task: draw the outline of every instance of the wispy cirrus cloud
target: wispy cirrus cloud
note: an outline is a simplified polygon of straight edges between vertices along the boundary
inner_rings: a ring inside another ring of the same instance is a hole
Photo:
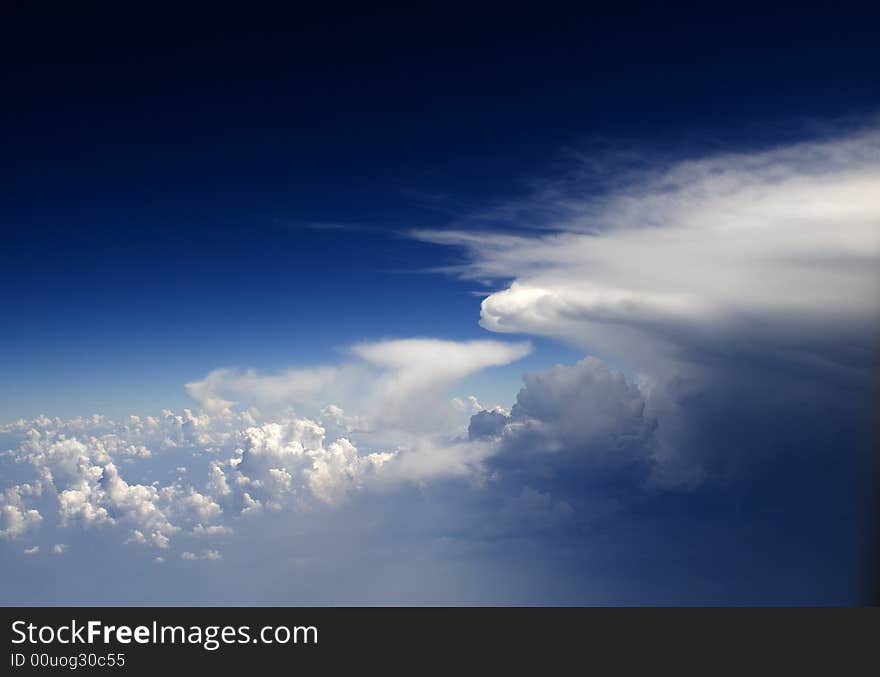
[[[723,344],[745,350],[754,345],[758,351],[851,368],[872,346],[880,313],[880,132],[870,129],[849,135],[750,153],[724,153],[631,174],[616,188],[596,194],[574,176],[535,195],[533,209],[510,209],[507,233],[501,218],[492,232],[419,230],[413,234],[419,239],[465,249],[469,259],[453,271],[469,278],[506,282],[482,301],[480,324],[493,332],[534,334],[562,338],[587,348],[658,364],[675,352],[679,358]],[[522,231],[531,210],[546,215],[534,224],[540,230]],[[648,355],[664,350],[663,358]]]

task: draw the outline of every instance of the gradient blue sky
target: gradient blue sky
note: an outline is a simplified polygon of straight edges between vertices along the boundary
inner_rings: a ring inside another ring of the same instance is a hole
[[[3,264],[0,291],[8,320],[0,338],[0,375],[6,418],[49,413],[68,415],[182,403],[180,384],[224,364],[268,368],[335,359],[334,348],[365,338],[406,335],[477,338],[478,286],[423,272],[454,260],[456,253],[397,236],[412,228],[443,228],[495,201],[521,197],[531,183],[564,171],[575,151],[605,163],[613,151],[630,150],[647,164],[660,154],[688,156],[708,151],[758,148],[807,135],[812,122],[874,112],[878,100],[874,24],[838,10],[754,11],[738,6],[736,11],[646,9],[616,13],[585,9],[484,12],[423,11],[305,16],[240,15],[215,8],[206,16],[97,15],[89,30],[70,30],[85,19],[60,13],[7,23],[2,179]],[[340,225],[351,229],[313,230],[312,224]],[[546,363],[566,356],[548,349]]]
[[[300,546],[273,545],[297,518],[273,513],[261,542],[252,532],[226,546],[221,561],[181,561],[176,549],[163,570],[112,531],[49,524],[53,492],[43,494],[42,554],[63,541],[70,568],[20,555],[28,537],[0,542],[7,578],[3,602],[18,589],[30,601],[167,601],[298,602],[851,602],[861,599],[869,495],[857,479],[867,466],[876,306],[859,267],[876,263],[874,249],[845,262],[822,258],[834,245],[835,214],[818,226],[814,272],[785,277],[713,257],[711,240],[696,239],[712,322],[669,320],[665,269],[692,265],[691,257],[637,261],[661,243],[623,244],[601,262],[590,253],[563,266],[591,218],[628,228],[624,198],[666,227],[728,202],[714,202],[716,165],[748,187],[766,162],[792,181],[757,209],[789,205],[827,170],[839,206],[865,200],[865,219],[873,219],[880,89],[876,10],[738,5],[638,7],[614,12],[572,5],[325,13],[212,10],[206,15],[162,16],[126,9],[86,16],[73,9],[38,14],[5,9],[0,117],[0,308],[0,423],[49,417],[150,415],[212,406],[185,387],[224,367],[266,375],[362,360],[381,372],[400,353],[381,342],[401,338],[531,343],[528,356],[491,358],[438,385],[445,397],[474,395],[483,406],[507,409],[469,434],[479,472],[462,481],[458,467],[433,483],[418,473],[305,526],[297,538],[326,563],[312,574]],[[659,296],[639,296],[650,312],[611,320],[652,333],[651,341],[578,323],[583,280],[605,279],[644,278]],[[481,326],[481,299],[516,282],[573,294],[551,322],[499,304],[502,333]],[[126,590],[123,579],[74,599],[95,556],[83,554],[92,534],[144,581],[143,591]],[[231,575],[254,568],[253,551],[269,579],[289,586],[193,590],[194,565],[223,567]],[[396,436],[384,438],[375,420],[357,443],[370,452],[420,443],[422,431],[391,422]],[[209,394],[244,402],[266,402],[265,384],[223,384]],[[582,462],[577,454],[602,446],[633,457],[627,464]],[[390,574],[366,574],[345,568],[355,550]],[[561,448],[560,466],[535,469],[535,448]],[[335,402],[271,401],[303,417]],[[460,494],[476,476],[500,478],[493,494]],[[622,428],[578,428],[595,406]],[[813,283],[829,292],[815,305],[787,302]],[[128,483],[165,478],[181,462],[177,456]],[[3,430],[5,448],[21,451],[28,425]],[[446,441],[433,454],[460,453],[463,433],[449,430]],[[758,229],[773,256],[790,254],[778,236]],[[542,240],[547,233],[576,234],[572,248]],[[752,287],[769,282],[767,309]],[[353,577],[349,588],[333,589],[335,575]],[[666,190],[681,203],[651,205]],[[756,194],[736,188],[737,209]],[[397,507],[408,506],[412,517],[403,525]],[[622,372],[628,387],[605,375]]]

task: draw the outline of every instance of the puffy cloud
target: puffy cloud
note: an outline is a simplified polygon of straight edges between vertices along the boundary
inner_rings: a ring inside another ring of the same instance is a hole
[[[326,504],[339,504],[349,491],[360,488],[369,476],[377,471],[394,456],[390,453],[375,453],[360,455],[354,445],[346,438],[340,438],[324,446],[324,429],[312,420],[291,420],[283,423],[272,423],[246,429],[242,434],[240,457],[234,467],[233,475],[236,486],[248,488],[248,500],[244,509],[254,508],[257,503],[266,503],[271,507],[279,507],[290,498],[301,503],[311,496]]]
[[[140,442],[147,441],[168,448],[168,426],[153,418],[147,433],[137,416],[120,423],[96,417],[89,420],[59,421],[35,420],[40,429],[28,428],[18,449],[13,452],[13,461],[30,467],[37,479],[33,483],[15,485],[3,493],[3,511],[8,523],[2,533],[7,537],[16,537],[43,520],[36,507],[25,506],[25,496],[32,502],[42,497],[44,509],[53,499],[57,510],[57,525],[62,528],[80,525],[85,527],[122,525],[130,531],[126,542],[146,544],[162,548],[168,547],[171,537],[182,528],[175,523],[204,522],[219,517],[220,507],[213,499],[189,486],[134,483],[125,479],[119,463],[128,464],[132,459],[141,464],[151,464],[156,460],[145,445],[132,443],[123,436],[129,434]],[[163,419],[174,428],[177,422],[196,421],[198,426],[207,429],[209,421],[186,412],[181,418],[166,412]],[[193,443],[211,447],[228,433],[224,422],[214,436],[193,438]]]
[[[289,370],[277,375],[260,376],[253,372],[213,371],[204,380],[187,385],[190,393],[204,402],[220,400],[259,404],[262,412],[274,412],[265,424],[246,427],[239,434],[240,457],[212,465],[209,494],[224,498],[244,514],[253,514],[264,509],[277,509],[290,500],[302,506],[310,497],[326,504],[339,504],[348,493],[368,482],[383,485],[478,473],[487,445],[466,443],[464,439],[470,411],[459,399],[450,399],[448,391],[458,380],[490,367],[506,365],[529,354],[532,345],[488,340],[461,342],[419,338],[361,343],[348,349],[354,360],[337,367]],[[312,414],[309,418],[291,415],[292,408]]]
[[[191,533],[196,536],[205,536],[209,537],[230,535],[234,531],[229,527],[222,525],[215,525],[205,526],[199,523],[192,529]]]
[[[558,365],[542,372],[524,375],[524,384],[511,411],[511,420],[516,424],[532,430],[547,441],[534,449],[538,453],[553,453],[573,447],[594,447],[607,448],[619,445],[621,439],[644,436],[644,398],[637,386],[627,381],[623,375],[612,373],[606,365],[596,358],[588,357],[571,367]]]
[[[196,446],[206,451],[216,450],[229,442],[242,427],[256,423],[251,411],[218,410],[209,415],[205,412],[194,413],[189,409],[185,409],[179,414],[164,409],[159,416],[143,416],[131,415],[117,421],[101,415],[68,419],[52,418],[42,415],[30,420],[21,419],[11,423],[0,425],[0,432],[15,435],[33,436],[39,439],[42,434],[52,434],[60,443],[66,440],[67,447],[61,443],[51,452],[57,457],[67,456],[70,463],[83,454],[83,444],[102,458],[113,458],[121,462],[133,462],[150,457],[154,452]],[[35,448],[33,453],[44,453]]]
[[[734,375],[731,370],[696,378],[678,378],[663,382],[631,381],[596,358],[590,356],[571,366],[558,365],[526,376],[511,411],[483,410],[472,415],[468,433],[472,444],[482,443],[488,450],[480,458],[488,473],[500,473],[509,480],[573,493],[619,490],[631,495],[634,489],[692,489],[707,482],[718,485],[786,475],[790,483],[810,481],[818,466],[832,462],[844,474],[867,458],[866,436],[870,419],[870,400],[859,390],[846,389],[826,380],[791,381],[775,373],[756,380],[753,374]]]
[[[15,539],[23,535],[42,521],[42,517],[38,510],[25,507],[23,497],[41,494],[42,485],[38,482],[34,484],[22,484],[13,486],[3,492],[0,496],[0,539],[7,540]]]
[[[190,487],[186,492],[182,498],[178,499],[180,505],[186,512],[195,516],[195,518],[206,521],[214,519],[220,515],[222,511],[220,505],[209,496],[201,493]]]
[[[350,495],[373,485],[384,488],[434,475],[459,473],[460,459],[435,454],[430,471],[421,466],[422,447],[364,453],[346,436],[328,438],[326,429],[315,419],[288,417],[253,425],[253,419],[230,411],[198,412],[185,410],[181,415],[165,410],[161,417],[130,417],[118,423],[102,417],[70,421],[48,418],[13,424],[11,432],[18,435],[19,447],[4,454],[1,460],[19,473],[30,469],[33,480],[9,486],[0,496],[0,537],[14,540],[44,521],[41,511],[54,516],[49,529],[99,528],[123,531],[125,543],[163,549],[171,548],[174,540],[227,538],[233,535],[236,518],[287,509],[308,511],[343,504]],[[348,418],[342,409],[333,405],[322,408],[320,417],[338,432],[348,431]],[[172,476],[174,480],[132,480],[134,474],[147,478]],[[404,455],[408,462],[396,465],[391,463]]]
[[[7,539],[17,538],[25,533],[33,526],[39,523],[42,519],[38,511],[34,510],[28,510],[24,511],[16,506],[7,504],[2,506],[3,523],[4,527],[0,531],[0,538]]]
[[[214,549],[206,549],[197,554],[189,551],[185,551],[181,553],[181,559],[186,560],[218,560],[222,558],[222,556],[220,552]]]
[[[493,441],[499,451],[489,459],[490,466],[511,475],[548,479],[562,473],[570,480],[577,475],[581,484],[625,480],[636,482],[645,477],[653,463],[655,422],[645,414],[646,404],[642,391],[621,374],[615,374],[600,360],[589,356],[572,367],[558,365],[544,371],[525,375],[524,384],[509,415],[501,411],[480,411],[472,417],[469,432],[472,439]]]
[[[241,515],[256,514],[263,511],[263,504],[259,500],[252,498],[248,492],[243,492],[242,497],[242,504]]]

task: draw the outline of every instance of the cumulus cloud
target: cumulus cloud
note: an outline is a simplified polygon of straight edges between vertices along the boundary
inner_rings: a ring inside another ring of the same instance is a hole
[[[66,420],[41,416],[4,425],[0,431],[19,441],[4,459],[20,470],[31,468],[29,481],[9,486],[2,495],[2,539],[18,538],[43,523],[42,511],[50,517],[48,529],[112,530],[124,544],[162,550],[201,541],[233,538],[238,520],[268,517],[285,509],[303,514],[344,505],[352,495],[371,489],[386,492],[400,486],[445,477],[478,478],[493,445],[466,439],[466,423],[476,404],[450,398],[449,389],[462,378],[486,368],[508,364],[530,353],[531,345],[488,340],[460,342],[426,339],[406,339],[357,344],[349,349],[350,361],[340,366],[288,371],[268,376],[219,369],[186,388],[201,404],[199,409],[165,410],[158,416],[129,416],[117,421],[100,415]],[[213,548],[185,549],[183,559],[213,559],[220,556]],[[352,401],[357,408],[350,414],[336,402]],[[313,412],[313,416],[292,414],[294,408]]]
[[[24,502],[26,496],[39,496],[42,491],[42,484],[38,481],[33,484],[26,483],[15,485],[5,490],[0,496],[0,514],[2,518],[0,522],[0,539],[8,540],[15,539],[23,535],[42,521],[42,517],[38,510],[25,507]]]
[[[169,520],[169,510],[174,501],[175,487],[167,487],[163,491],[152,485],[130,484],[121,475],[115,462],[129,454],[129,446],[108,446],[103,439],[92,437],[80,440],[52,430],[39,431],[31,427],[18,450],[17,461],[30,464],[38,478],[40,493],[51,492],[56,497],[60,526],[80,524],[86,527],[119,524],[130,525],[133,529],[131,540],[135,542],[150,542],[161,547],[167,545],[169,537],[178,529]],[[16,492],[21,495],[21,484]]]
[[[237,457],[230,463],[230,476],[235,486],[245,491],[242,495],[242,511],[255,510],[259,504],[279,510],[289,499],[301,503],[311,497],[327,505],[339,504],[350,491],[359,489],[370,475],[376,472],[393,457],[393,453],[374,453],[361,455],[353,444],[346,438],[340,438],[324,446],[324,429],[314,421],[297,419],[281,423],[273,422],[243,431]]]
[[[530,352],[529,344],[490,341],[454,342],[417,339],[356,345],[350,352],[363,362],[354,368],[372,370],[363,408],[350,416],[338,404],[314,402],[315,418],[282,413],[266,416],[254,408],[238,408],[221,400],[213,390],[222,380],[222,373],[212,375],[193,391],[204,395],[206,408],[178,413],[165,409],[160,416],[130,416],[118,421],[101,416],[64,420],[42,416],[5,425],[1,431],[18,443],[1,460],[20,474],[30,474],[28,481],[10,485],[0,496],[4,520],[0,537],[13,540],[38,527],[48,515],[47,529],[118,531],[120,543],[163,550],[201,540],[232,538],[238,521],[287,510],[304,513],[341,506],[354,494],[370,489],[386,492],[400,486],[443,477],[478,476],[492,446],[464,438],[464,427],[474,406],[447,397],[446,390],[460,378],[486,367],[505,364]],[[423,423],[438,411],[463,423],[461,428],[442,425],[432,430]],[[185,550],[185,559],[215,559],[216,550]],[[365,438],[373,449],[363,449],[354,438]],[[402,414],[412,405],[414,424]],[[229,387],[247,389],[242,382],[233,380]]]
[[[232,528],[226,526],[217,524],[215,525],[205,526],[199,523],[192,529],[191,533],[196,536],[204,536],[208,537],[229,535],[234,533]]]
[[[588,445],[605,446],[623,437],[640,437],[644,426],[644,398],[638,387],[628,381],[620,374],[612,373],[606,364],[589,356],[572,367],[557,366],[541,372],[525,375],[524,384],[511,411],[511,419],[527,427],[531,421],[540,422],[540,434],[546,433],[548,427],[553,429],[549,439],[558,439],[559,443],[549,441],[540,448],[541,453],[553,453],[571,446],[571,441],[577,440]]]
[[[206,549],[197,554],[189,551],[185,551],[181,553],[181,559],[193,561],[194,560],[218,560],[222,558],[221,554],[218,550],[210,549]],[[159,558],[157,558],[158,563]]]
[[[5,455],[6,468],[21,473],[30,467],[31,481],[10,485],[0,496],[0,538],[18,539],[45,521],[36,506],[53,511],[55,528],[122,528],[126,543],[167,549],[175,537],[219,538],[234,533],[227,522],[238,515],[291,506],[302,510],[314,505],[338,505],[350,492],[360,490],[368,479],[396,454],[391,452],[362,454],[348,438],[325,440],[325,429],[313,420],[291,418],[245,427],[245,419],[235,417],[239,429],[232,430],[228,414],[193,414],[187,410],[182,417],[165,411],[163,425],[156,424],[148,435],[141,429],[132,430],[127,422],[93,421],[94,426],[114,431],[100,436],[78,421],[44,420],[17,423],[8,430],[18,430],[20,445]],[[185,457],[192,468],[201,454],[212,456],[199,475],[184,473],[192,481],[184,482],[176,465],[176,481],[134,482],[126,476],[134,472],[149,474],[154,466],[162,466],[162,454],[136,452],[138,465],[125,466],[134,445],[121,443],[127,432],[135,439],[173,456],[175,464]],[[184,449],[168,435],[182,422],[195,422]],[[60,555],[67,546],[59,544],[52,551]],[[115,444],[106,443],[110,435]]]
[[[483,411],[471,419],[470,433],[473,438],[494,438],[500,446],[500,452],[491,462],[514,473],[533,473],[547,476],[554,473],[584,470],[590,481],[608,480],[610,474],[645,472],[651,461],[654,422],[645,415],[645,398],[637,386],[627,381],[623,375],[612,373],[604,362],[589,356],[572,367],[558,365],[545,371],[525,375],[524,384],[509,415],[496,411]]]

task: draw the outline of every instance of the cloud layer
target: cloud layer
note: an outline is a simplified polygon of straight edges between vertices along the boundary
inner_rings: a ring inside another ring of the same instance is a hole
[[[16,445],[3,454],[8,478],[23,476],[28,479],[10,484],[0,496],[0,539],[17,540],[32,534],[45,520],[52,529],[120,529],[126,543],[166,550],[174,540],[225,539],[238,528],[238,522],[270,510],[307,512],[342,505],[350,494],[372,486],[381,491],[426,479],[477,474],[487,446],[467,443],[465,431],[472,408],[448,396],[447,389],[460,379],[487,367],[503,365],[527,355],[529,344],[492,341],[457,342],[425,339],[411,339],[359,344],[350,350],[356,360],[336,367],[289,371],[269,377],[219,370],[187,388],[203,404],[201,409],[114,421],[102,416],[65,420],[43,416],[2,426],[0,433]],[[336,404],[317,399],[325,394],[335,400],[350,398],[360,407],[351,416]],[[265,404],[271,413],[265,415],[254,407],[234,407],[228,396]],[[306,393],[310,400],[303,407],[317,412],[313,418],[292,413]],[[363,451],[351,440],[363,437],[369,446],[386,445],[382,450]],[[186,550],[183,559],[218,559]],[[358,393],[347,389],[351,374],[357,374]],[[64,554],[65,548],[56,546],[54,554]]]

